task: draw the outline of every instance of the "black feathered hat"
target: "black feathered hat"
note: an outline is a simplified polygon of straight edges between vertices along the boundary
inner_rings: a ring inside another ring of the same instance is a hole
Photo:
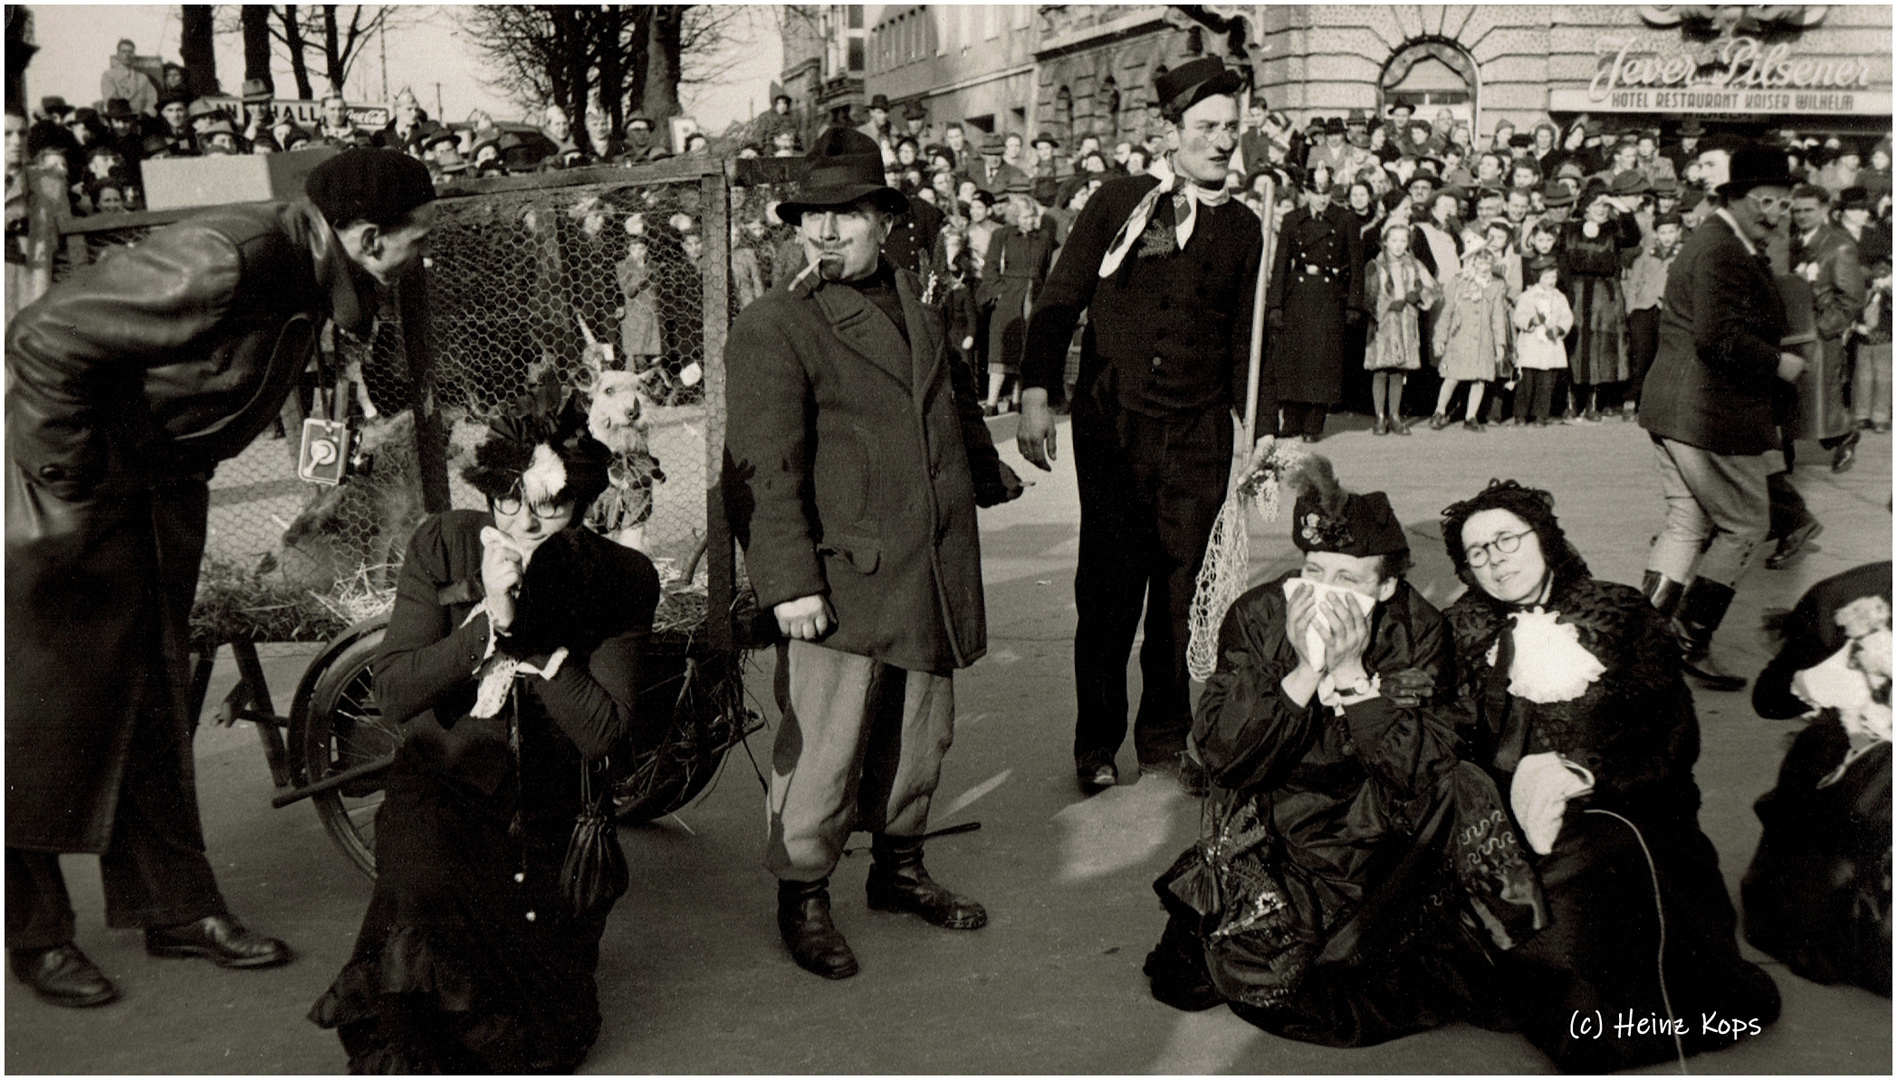
[[[1360,558],[1409,552],[1407,537],[1384,492],[1358,494],[1348,492],[1338,484],[1328,458],[1308,454],[1294,466],[1286,479],[1299,493],[1295,503],[1292,527],[1293,543],[1304,552],[1332,552]]]
[[[490,421],[488,438],[475,450],[475,463],[463,469],[463,478],[478,491],[492,499],[523,495],[575,507],[577,518],[608,487],[612,452],[588,432],[586,406],[579,396],[554,384],[542,386],[537,394],[522,395],[508,412]],[[537,484],[545,490],[537,494],[524,490]]]

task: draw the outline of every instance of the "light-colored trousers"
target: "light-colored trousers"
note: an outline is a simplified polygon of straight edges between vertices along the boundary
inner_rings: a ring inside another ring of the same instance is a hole
[[[858,829],[898,836],[919,836],[926,832],[930,805],[953,734],[953,683],[950,675],[901,669],[867,658],[801,640],[779,644],[775,685],[781,718],[774,746],[768,796],[769,834],[764,851],[764,864],[781,880],[814,881],[828,876],[840,858],[850,833]]]
[[[1755,455],[1721,455],[1668,439],[1654,438],[1654,459],[1667,507],[1664,525],[1651,553],[1646,569],[1659,571],[1672,581],[1691,583],[1697,565],[1697,576],[1731,587],[1745,571],[1769,532],[1769,498],[1766,477],[1783,461],[1776,451]]]
[[[1855,420],[1867,420],[1877,423],[1890,423],[1892,416],[1892,343],[1886,342],[1881,344],[1860,343],[1857,349],[1853,388],[1852,412]]]

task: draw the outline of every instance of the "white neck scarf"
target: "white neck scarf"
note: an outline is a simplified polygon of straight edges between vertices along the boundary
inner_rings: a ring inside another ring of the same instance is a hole
[[[1127,255],[1145,231],[1162,195],[1168,194],[1172,197],[1175,222],[1174,230],[1179,250],[1183,251],[1194,229],[1198,206],[1217,207],[1230,201],[1230,190],[1222,185],[1215,190],[1205,188],[1189,180],[1175,175],[1168,158],[1162,157],[1151,166],[1149,173],[1158,177],[1160,182],[1138,202],[1111,243],[1100,265],[1099,277],[1106,278],[1117,272]]]

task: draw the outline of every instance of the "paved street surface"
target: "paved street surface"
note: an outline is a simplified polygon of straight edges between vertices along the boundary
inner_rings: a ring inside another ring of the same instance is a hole
[[[933,841],[928,862],[937,877],[987,904],[990,926],[959,934],[864,908],[865,838],[835,876],[836,918],[863,964],[859,977],[831,984],[795,969],[775,935],[772,880],[758,863],[763,801],[751,762],[737,750],[709,796],[673,819],[621,833],[635,878],[606,935],[599,977],[606,1023],[586,1070],[599,1073],[1020,1073],[1549,1072],[1550,1064],[1522,1038],[1458,1025],[1364,1051],[1329,1050],[1277,1039],[1220,1010],[1184,1015],[1150,1000],[1140,965],[1164,921],[1149,884],[1196,835],[1199,808],[1165,780],[1144,780],[1084,800],[1074,787],[1070,756],[1072,595],[1077,506],[1065,425],[1061,462],[1016,504],[983,513],[990,655],[958,679],[959,722],[934,811],[937,826],[979,820],[981,830]],[[148,960],[135,932],[105,930],[94,858],[65,859],[79,915],[78,943],[124,988],[120,1004],[83,1013],[45,1007],[9,982],[4,1063],[9,1072],[332,1073],[346,1067],[338,1041],[303,1018],[346,958],[370,887],[331,845],[307,805],[272,811],[264,759],[251,731],[204,728],[196,746],[209,848],[235,912],[296,946],[298,963],[272,972],[225,972],[198,961]],[[1439,605],[1455,594],[1435,522],[1441,508],[1498,476],[1553,489],[1562,522],[1599,577],[1636,584],[1663,510],[1645,433],[1629,424],[1371,438],[1362,419],[1341,418],[1322,447],[1349,488],[1386,490],[1413,534],[1417,585]],[[1756,627],[1765,608],[1790,606],[1811,582],[1891,553],[1891,440],[1868,435],[1856,470],[1834,477],[1814,445],[1797,480],[1827,530],[1794,569],[1750,574],[1716,647],[1734,667],[1755,673],[1768,656]],[[1858,989],[1816,986],[1767,963],[1784,996],[1784,1017],[1760,1037],[1690,1063],[1695,1073],[1887,1073],[1892,1069],[1890,1002]],[[1757,719],[1745,695],[1700,693],[1702,818],[1734,893],[1760,833],[1750,803],[1770,786],[1792,725]],[[1252,545],[1257,576],[1291,566],[1288,521],[1257,524]],[[268,661],[280,710],[310,653],[293,649]],[[1006,459],[1028,475],[1012,448],[1012,421],[993,423]],[[762,705],[769,691],[767,654],[750,682]],[[769,733],[751,739],[758,760],[768,760]],[[212,701],[230,685],[225,664]]]

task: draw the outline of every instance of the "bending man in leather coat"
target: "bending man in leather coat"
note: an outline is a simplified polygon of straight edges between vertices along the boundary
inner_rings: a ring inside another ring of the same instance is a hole
[[[434,194],[425,165],[394,151],[351,149],[321,164],[307,179],[308,200],[226,207],[169,226],[74,277],[16,315],[8,330],[6,418],[6,940],[14,973],[44,1001],[65,1006],[100,1005],[117,998],[117,988],[73,945],[74,917],[56,857],[61,853],[99,853],[110,927],[143,927],[153,956],[201,956],[225,967],[265,967],[289,961],[287,945],[245,929],[226,909],[205,853],[194,788],[187,676],[188,624],[204,544],[211,472],[270,424],[310,359],[323,318],[365,332],[374,313],[373,284],[393,282],[418,261]]]

